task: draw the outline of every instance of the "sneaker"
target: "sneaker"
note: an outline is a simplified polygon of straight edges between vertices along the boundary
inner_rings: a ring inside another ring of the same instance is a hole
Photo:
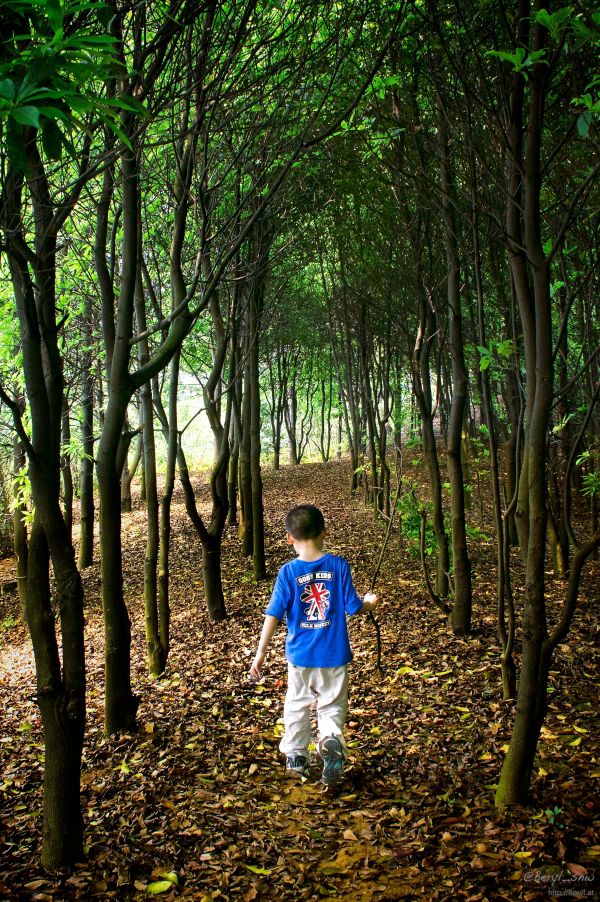
[[[325,737],[319,744],[319,753],[323,761],[323,769],[321,781],[324,785],[329,786],[335,785],[342,781],[344,774],[344,755],[343,748],[339,740],[335,737]]]
[[[286,772],[291,775],[297,775],[303,777],[309,777],[310,772],[308,759],[304,756],[300,755],[294,756],[286,756]]]

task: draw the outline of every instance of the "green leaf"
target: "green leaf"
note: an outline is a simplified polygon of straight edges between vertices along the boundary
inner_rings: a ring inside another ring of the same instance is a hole
[[[63,21],[63,17],[62,6],[59,0],[48,0],[45,4],[45,12],[49,22],[54,32],[62,31]]]
[[[9,100],[14,100],[16,92],[16,89],[13,81],[7,78],[0,81],[0,96],[4,97]]]
[[[12,110],[12,116],[15,121],[22,125],[29,125],[39,129],[40,125],[39,118],[39,111],[37,107],[31,106],[20,106],[22,107],[17,107]]]
[[[63,142],[62,132],[54,120],[47,119],[43,122],[42,129],[42,143],[44,151],[47,157],[52,160],[57,160],[61,157]]]
[[[179,881],[178,874],[173,871],[169,872],[158,875],[165,880],[169,881],[173,884],[177,885]]]
[[[121,95],[120,97],[107,99],[107,105],[129,111],[135,112],[142,116],[146,117],[149,116],[149,111],[135,98],[128,95]]]
[[[146,886],[146,893],[155,895],[164,893],[172,889],[174,884],[169,880],[159,880],[151,883]]]
[[[592,120],[592,114],[590,110],[586,110],[577,118],[577,130],[580,137],[586,138],[589,132],[591,126]]]
[[[514,348],[512,339],[507,339],[497,344],[497,350],[499,355],[505,357],[509,357],[512,355]]]
[[[500,51],[488,51],[486,55],[494,56],[503,61],[510,62],[518,70],[523,66],[525,55],[525,48],[517,48],[516,53],[511,53]]]
[[[271,870],[250,865],[244,865],[248,870],[258,875],[268,876],[271,874]]]
[[[536,21],[541,24],[545,27],[550,30],[552,27],[552,17],[550,13],[546,9],[542,9],[537,13],[536,17]]]

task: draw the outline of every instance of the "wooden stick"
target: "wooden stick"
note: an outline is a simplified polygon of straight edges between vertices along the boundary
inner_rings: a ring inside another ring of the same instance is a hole
[[[377,578],[378,578],[389,540],[401,489],[401,483],[399,479],[393,506],[391,510],[383,543],[375,570],[371,580],[369,592],[373,594]],[[382,670],[381,656],[382,650],[380,625],[371,611],[366,615],[375,628],[377,641],[377,666],[378,670]]]

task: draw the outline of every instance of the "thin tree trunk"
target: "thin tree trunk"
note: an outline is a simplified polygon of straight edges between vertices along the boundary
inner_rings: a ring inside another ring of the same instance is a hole
[[[24,503],[19,502],[14,505],[12,516],[13,530],[13,546],[16,559],[17,585],[21,608],[24,612],[26,600],[28,559],[28,541],[27,528],[25,520],[26,507]],[[26,467],[26,456],[22,444],[16,435],[13,440],[13,471],[15,475],[21,472]]]
[[[83,382],[82,403],[82,420],[81,433],[83,452],[80,468],[80,539],[78,565],[80,569],[91,566],[93,562],[95,505],[94,500],[93,468],[94,440],[93,432],[94,420],[94,378],[91,371],[91,353],[86,355],[86,364]],[[91,312],[89,303],[86,312],[86,342],[91,341]]]
[[[241,427],[241,433],[239,445],[239,478],[240,500],[240,527],[242,542],[242,551],[245,556],[253,556],[252,487],[251,460],[251,420],[252,412],[251,389],[250,343],[253,336],[246,331],[246,361],[244,371],[244,380],[242,402]]]
[[[549,267],[542,248],[540,203],[541,181],[541,147],[545,93],[545,73],[538,63],[530,77],[530,102],[527,127],[527,143],[523,166],[524,194],[523,216],[526,253],[533,290],[533,308],[529,292],[517,294],[524,333],[526,361],[526,385],[528,402],[525,435],[524,459],[519,488],[521,516],[527,511],[527,526],[522,534],[521,551],[524,557],[526,586],[523,602],[523,650],[515,719],[508,751],[504,760],[496,794],[496,803],[499,807],[525,803],[528,795],[537,744],[547,705],[547,686],[551,655],[548,642],[545,602],[545,570],[547,527],[546,482],[546,448],[553,389],[552,330]],[[530,6],[527,0],[522,0],[519,38],[528,46]],[[518,118],[511,123],[521,134],[522,122],[519,107],[524,95],[522,79],[513,94],[513,116],[517,110]],[[534,50],[541,51],[546,39],[546,31],[539,25],[535,25]],[[510,150],[520,149],[522,142],[513,142]],[[519,156],[513,162],[521,169]]]
[[[159,550],[159,507],[157,481],[154,424],[151,385],[147,381],[140,389],[140,405],[143,415],[144,465],[146,496],[147,525],[144,564],[144,600],[145,630],[148,670],[151,675],[160,675],[164,671],[166,664],[166,650],[162,646],[159,630],[158,601],[158,579],[157,574]],[[140,265],[138,269],[135,304],[137,328],[140,333],[146,332],[145,300]],[[149,356],[148,339],[143,339],[138,344],[138,360],[140,368],[147,363]]]
[[[74,489],[71,465],[71,456],[70,451],[64,449],[69,447],[71,440],[70,420],[68,402],[65,395],[63,399],[62,422],[62,440],[63,448],[61,458],[61,470],[63,489],[63,505],[65,522],[70,538],[72,537]]]
[[[437,548],[437,558],[435,592],[442,598],[448,597],[450,561],[448,541],[445,528],[442,494],[442,481],[433,422],[433,414],[430,367],[430,350],[435,330],[425,288],[420,281],[419,301],[420,319],[412,359],[414,397],[419,409],[424,454],[429,474],[433,514],[432,519]]]
[[[468,384],[464,359],[460,291],[460,273],[454,209],[454,192],[446,131],[446,122],[441,97],[438,96],[438,129],[440,160],[440,179],[444,228],[444,237],[448,270],[447,284],[449,328],[449,341],[452,358],[452,397],[447,433],[447,462],[449,479],[451,486],[451,515],[454,586],[455,592],[450,622],[455,635],[463,636],[470,633],[472,601],[471,570],[466,537],[464,478],[461,456],[462,446],[462,433],[468,395]]]
[[[261,269],[254,278],[249,305],[249,332],[251,343],[251,349],[249,362],[250,376],[249,380],[251,413],[250,420],[250,456],[252,519],[253,538],[252,542],[253,570],[254,578],[258,581],[266,578],[264,527],[263,489],[260,458],[261,450],[260,429],[261,425],[260,412],[259,349],[259,337],[264,298],[268,247],[266,238],[263,234],[265,226],[261,224],[258,228],[256,263]]]
[[[140,428],[132,460],[128,461],[128,455],[125,456],[124,464],[121,476],[121,510],[129,513],[132,509],[132,496],[131,491],[133,480],[142,459],[144,449],[143,432],[143,428]]]

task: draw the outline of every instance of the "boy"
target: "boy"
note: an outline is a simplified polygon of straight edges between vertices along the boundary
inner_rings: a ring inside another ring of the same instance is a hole
[[[308,777],[308,747],[311,739],[310,706],[316,700],[320,741],[317,750],[323,761],[322,783],[329,786],[337,784],[342,779],[346,752],[343,729],[347,713],[348,680],[347,665],[352,659],[345,616],[374,610],[377,596],[368,593],[362,601],[353,585],[349,565],[344,558],[324,552],[325,523],[321,510],[305,503],[291,509],[286,517],[287,542],[294,547],[298,558],[285,564],[279,571],[265,617],[257,653],[250,669],[251,678],[259,678],[271,638],[285,615],[287,622],[286,657],[288,661],[288,688],[284,708],[285,731],[279,747],[286,756],[286,771]]]

